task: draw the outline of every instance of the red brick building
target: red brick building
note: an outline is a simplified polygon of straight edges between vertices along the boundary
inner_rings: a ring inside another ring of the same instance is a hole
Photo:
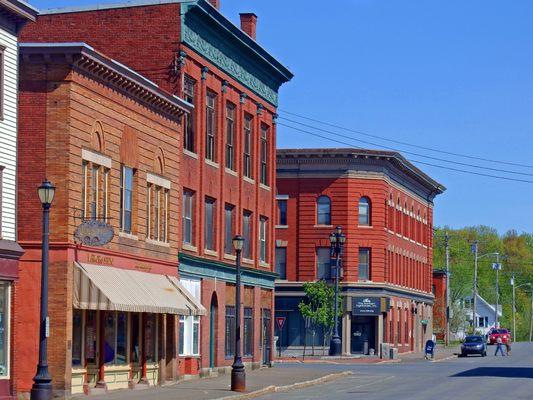
[[[432,291],[435,297],[433,311],[433,321],[434,319],[433,330],[438,340],[442,340],[445,338],[446,330],[446,283],[447,279],[445,270],[434,270],[433,274]]]
[[[282,335],[282,347],[297,348],[312,339],[305,332],[305,325],[297,307],[303,296],[302,283],[319,279],[331,280],[329,236],[336,226],[341,226],[347,239],[344,246],[342,280],[340,284],[343,298],[342,334],[344,354],[369,353],[372,348],[378,353],[382,343],[389,343],[400,352],[420,350],[424,342],[432,334],[432,308],[434,297],[431,291],[432,277],[432,236],[433,198],[444,191],[444,187],[433,180],[397,153],[358,149],[282,149],[277,152],[277,194],[279,210],[276,231],[276,267],[281,279],[276,282],[276,315],[288,317]],[[317,344],[323,343],[320,329],[315,337]],[[371,309],[365,311],[365,302]]]
[[[273,249],[275,204],[275,116],[280,85],[292,78],[292,74],[255,41],[255,25],[257,18],[254,14],[241,14],[241,31],[219,12],[216,1],[154,1],[148,0],[106,6],[70,8],[42,12],[34,26],[23,31],[23,42],[83,42],[148,78],[161,88],[195,105],[191,113],[183,118],[181,130],[176,130],[178,144],[162,147],[177,158],[179,186],[178,202],[172,210],[175,215],[174,224],[177,254],[175,260],[181,283],[199,298],[209,314],[201,317],[183,316],[179,322],[179,375],[225,372],[232,362],[235,312],[235,280],[234,259],[231,238],[238,232],[246,238],[243,262],[244,307],[242,313],[244,362],[255,367],[271,361],[274,278],[274,253]],[[131,252],[142,255],[146,250],[133,246]]]
[[[179,207],[181,189],[179,173],[180,160],[174,148],[179,148],[182,116],[193,108],[190,104],[161,90],[158,86],[84,44],[45,44],[21,45],[20,108],[18,215],[18,234],[25,253],[20,262],[20,278],[15,287],[14,314],[14,356],[17,390],[20,394],[30,390],[37,363],[39,332],[39,309],[41,246],[41,208],[36,189],[46,177],[56,185],[56,193],[51,211],[50,236],[49,297],[50,334],[48,349],[49,368],[57,396],[86,392],[99,388],[127,388],[139,383],[155,384],[178,377],[178,316],[205,314],[205,310],[178,281]],[[84,244],[74,231],[85,221],[98,221],[109,224],[115,232],[111,243],[98,247]]]

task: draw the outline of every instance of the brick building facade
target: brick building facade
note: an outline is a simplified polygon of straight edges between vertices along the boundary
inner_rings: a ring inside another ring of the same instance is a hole
[[[163,91],[153,83],[84,44],[45,44],[21,45],[20,111],[21,115],[19,142],[18,234],[25,253],[20,262],[20,278],[15,286],[14,361],[17,367],[17,392],[29,392],[36,366],[38,350],[41,244],[41,208],[36,189],[46,177],[56,185],[56,193],[51,211],[50,228],[49,306],[50,326],[48,358],[54,389],[58,395],[132,386],[138,383],[155,384],[177,376],[177,337],[178,314],[198,315],[206,312],[177,281],[180,201],[179,158],[173,149],[180,147],[181,118],[193,109],[190,104]],[[73,234],[83,221],[100,221],[113,227],[115,234],[111,243],[99,247],[84,244]],[[140,280],[150,280],[142,288],[147,294],[163,289],[177,306],[164,308],[165,299],[155,296],[149,301],[133,301]],[[106,287],[105,281],[115,283],[115,288]],[[125,300],[120,291],[130,293]],[[191,308],[179,307],[180,301]]]
[[[447,291],[446,283],[447,279],[445,270],[433,270],[432,287],[432,291],[435,297],[433,311],[433,319],[434,321],[433,330],[438,340],[444,340],[446,332],[446,289]]]
[[[343,300],[342,333],[344,354],[369,353],[371,349],[378,353],[382,343],[389,343],[400,352],[419,350],[432,331],[432,308],[434,297],[431,292],[432,274],[432,238],[433,198],[445,189],[411,164],[398,153],[356,149],[284,149],[277,152],[277,180],[278,216],[276,231],[277,268],[281,279],[276,282],[276,316],[286,316],[287,320],[282,333],[282,347],[296,348],[313,339],[306,334],[305,323],[298,311],[298,304],[303,298],[302,283],[320,279],[331,280],[329,236],[336,226],[341,226],[346,237],[342,259],[342,280],[340,284]],[[317,346],[322,344],[322,332],[318,330],[315,338]],[[366,302],[370,306],[370,313],[363,310]]]
[[[256,15],[241,13],[242,31],[222,15],[214,1],[152,1],[148,0],[114,5],[43,11],[34,26],[23,31],[23,40],[27,42],[83,42],[145,76],[168,92],[183,98],[195,107],[183,120],[178,145],[163,147],[176,157],[179,182],[178,202],[173,209],[177,254],[173,262],[178,267],[180,282],[200,299],[209,314],[201,317],[181,317],[179,323],[179,375],[216,373],[225,371],[232,363],[235,311],[235,268],[231,238],[239,232],[246,240],[243,256],[243,351],[245,363],[256,367],[271,360],[274,283],[274,253],[273,249],[275,204],[275,157],[276,135],[275,118],[279,86],[292,78],[292,74],[255,41]],[[145,250],[132,247],[130,251],[143,254]]]

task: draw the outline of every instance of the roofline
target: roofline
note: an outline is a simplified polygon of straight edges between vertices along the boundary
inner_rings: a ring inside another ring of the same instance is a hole
[[[405,158],[401,153],[394,151],[388,151],[376,149],[352,148],[287,148],[283,149],[277,149],[277,159],[287,159],[291,158],[296,159],[322,158],[335,157],[335,158],[350,157],[354,158],[359,157],[391,158],[396,160],[413,175],[417,177],[433,188],[434,194],[442,194],[446,189],[446,187],[433,179]]]
[[[0,5],[8,9],[20,18],[25,19],[29,21],[35,21],[36,17],[39,13],[39,10],[24,1],[20,0],[0,0]]]
[[[40,55],[68,55],[70,56],[79,55],[106,67],[113,72],[126,78],[130,81],[138,85],[140,88],[165,101],[183,112],[191,112],[195,106],[182,99],[161,89],[158,85],[121,63],[114,60],[94,50],[94,48],[87,44],[82,42],[73,42],[71,43],[20,43],[20,52],[21,56]]]
[[[46,9],[40,12],[40,15],[49,15],[81,12],[100,11],[113,9],[172,4],[178,4],[189,3],[192,5],[196,4],[217,23],[232,34],[242,43],[249,48],[273,67],[288,81],[292,79],[294,75],[291,71],[277,60],[265,49],[233,23],[208,1],[202,0],[131,0],[131,1],[103,4],[98,3],[93,5]]]
[[[90,5],[79,6],[63,7],[45,9],[40,12],[40,15],[47,15],[60,14],[95,11],[114,9],[155,5],[174,4],[179,4],[191,0],[132,0],[113,3],[98,3]]]

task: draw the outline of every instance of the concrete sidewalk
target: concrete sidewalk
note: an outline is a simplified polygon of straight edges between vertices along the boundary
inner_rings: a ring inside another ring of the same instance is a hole
[[[436,350],[435,357],[433,361],[440,361],[451,358],[455,357],[461,352],[460,345],[454,346],[444,347],[444,345],[437,345]],[[425,353],[421,352],[411,353],[399,353],[398,358],[402,361],[406,361],[421,360],[425,359]]]
[[[111,391],[102,395],[85,396],[81,395],[74,398],[83,399],[121,400],[125,399],[132,400],[144,400],[148,399],[161,400],[212,400],[235,396],[239,394],[230,390],[230,373],[214,378],[189,380],[160,387],[156,387],[140,390],[123,390]],[[278,368],[265,368],[247,372],[247,395],[240,398],[254,398],[253,392],[264,389],[265,393],[275,391],[275,387],[284,387],[290,385],[296,388],[321,383],[345,376],[346,372],[339,372],[339,368],[322,368],[315,370],[308,368],[286,366]],[[302,385],[296,384],[306,382]]]

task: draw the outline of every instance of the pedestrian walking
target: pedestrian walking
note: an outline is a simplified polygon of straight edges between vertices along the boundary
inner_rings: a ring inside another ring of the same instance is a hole
[[[503,351],[503,346],[502,339],[499,337],[497,337],[496,342],[496,350],[494,355],[497,356],[498,352],[500,352],[502,356],[506,356],[505,355]]]
[[[509,356],[510,356],[511,350],[511,342],[509,338],[505,338],[504,341],[505,346],[506,350],[506,355]]]

